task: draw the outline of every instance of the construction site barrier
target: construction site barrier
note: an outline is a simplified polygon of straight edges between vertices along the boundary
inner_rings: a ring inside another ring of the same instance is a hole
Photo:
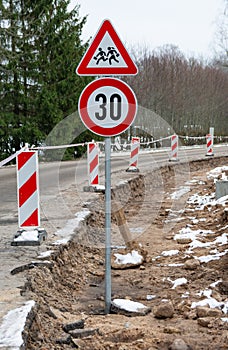
[[[175,134],[171,136],[171,154],[170,161],[177,161],[178,159],[178,135]]]
[[[38,156],[37,151],[24,151],[17,155],[17,180],[18,202],[18,211],[19,227],[31,227],[36,228],[40,226],[39,196],[38,181]]]
[[[138,172],[138,161],[140,146],[140,138],[138,137],[132,137],[131,144],[130,162],[129,167],[126,171],[133,172]]]
[[[207,134],[206,137],[207,147],[207,151],[206,156],[211,156],[215,155],[213,153],[213,138],[211,134]]]
[[[89,186],[99,185],[99,176],[98,172],[99,162],[99,152],[98,145],[94,142],[89,142],[87,146],[87,152],[88,166],[89,182]]]

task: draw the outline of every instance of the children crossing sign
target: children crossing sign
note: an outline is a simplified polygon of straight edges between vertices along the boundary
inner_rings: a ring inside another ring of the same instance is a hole
[[[79,115],[86,128],[98,135],[105,137],[105,312],[109,314],[111,306],[111,137],[119,134],[127,130],[134,121],[137,111],[137,101],[134,92],[127,84],[120,80],[110,77],[96,79],[86,86],[79,97],[78,106]],[[79,75],[95,76],[136,75],[138,71],[137,67],[129,55],[109,20],[104,20],[93,40],[78,66],[75,72]]]
[[[104,20],[89,47],[78,66],[76,71],[78,75],[96,76],[101,75],[109,76],[118,75],[136,75],[138,71],[137,67],[131,58],[115,30],[113,26],[109,20]]]

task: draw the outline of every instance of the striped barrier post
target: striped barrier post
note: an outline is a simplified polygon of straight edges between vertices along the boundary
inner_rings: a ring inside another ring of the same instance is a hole
[[[36,228],[40,226],[39,197],[38,182],[38,155],[36,151],[24,151],[17,156],[17,182],[18,200],[19,228],[27,227],[31,227]]]
[[[98,170],[99,164],[98,147],[96,143],[94,142],[89,142],[87,146],[87,152],[88,164],[89,182],[89,186],[94,186],[99,184],[99,179]]]
[[[207,151],[206,156],[214,156],[213,151],[213,138],[211,134],[207,134],[206,137]]]
[[[17,186],[18,208],[18,219],[19,229],[17,233],[14,237],[14,239],[11,245],[40,245],[40,242],[46,239],[47,234],[45,230],[39,228],[40,224],[39,192],[38,169],[38,151],[25,151],[22,152],[17,155]]]
[[[171,154],[170,161],[177,161],[178,159],[178,135],[175,134],[171,136]]]
[[[137,172],[139,171],[138,166],[138,160],[140,145],[140,138],[138,137],[132,137],[131,146],[130,164],[129,167],[126,171],[131,172]]]

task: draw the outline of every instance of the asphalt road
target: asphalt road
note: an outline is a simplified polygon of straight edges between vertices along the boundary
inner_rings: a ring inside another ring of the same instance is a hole
[[[40,184],[40,196],[41,202],[56,197],[60,191],[66,189],[71,185],[75,185],[81,188],[88,183],[87,168],[87,163],[86,159],[64,162],[41,163],[39,166]],[[1,200],[0,207],[0,225],[3,224],[16,222],[17,210],[16,172],[15,167],[12,166],[8,167],[4,167],[0,168],[0,196]],[[156,152],[141,153],[139,156],[139,168],[141,172],[152,170],[162,165],[167,164],[169,157],[169,151],[154,151]],[[178,157],[181,162],[187,162],[193,160],[205,158],[205,145],[198,148],[181,148],[179,151]],[[128,168],[129,164],[129,153],[126,154],[123,153],[112,156],[111,164],[112,174]],[[214,149],[215,156],[226,155],[228,154],[228,145],[224,146],[216,146]],[[105,161],[104,156],[100,158],[100,182],[104,185],[104,165]]]

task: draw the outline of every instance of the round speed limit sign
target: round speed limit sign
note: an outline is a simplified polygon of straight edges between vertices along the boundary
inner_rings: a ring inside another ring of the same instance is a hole
[[[78,108],[81,119],[85,126],[94,133],[99,135],[108,137],[117,135],[125,131],[133,122],[135,118],[137,110],[137,101],[133,90],[124,82],[118,79],[110,78],[102,78],[93,81],[88,85],[86,87],[82,92],[79,99]]]

